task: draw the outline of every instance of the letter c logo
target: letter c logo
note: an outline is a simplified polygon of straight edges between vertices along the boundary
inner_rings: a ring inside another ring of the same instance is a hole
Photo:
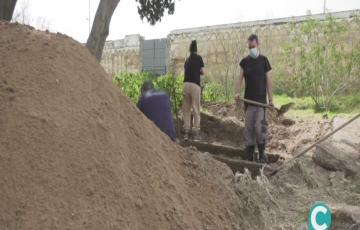
[[[311,207],[308,218],[308,226],[309,230],[326,230],[330,229],[331,221],[331,214],[330,210],[325,204],[321,203],[317,203]]]

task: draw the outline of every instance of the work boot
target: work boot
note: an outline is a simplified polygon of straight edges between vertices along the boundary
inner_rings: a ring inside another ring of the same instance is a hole
[[[268,158],[265,152],[265,144],[258,144],[259,158],[259,162],[262,163],[268,163]]]
[[[252,161],[254,161],[254,156],[255,146],[253,145],[249,146],[246,146],[245,153],[245,160]]]
[[[193,140],[196,141],[201,141],[200,130],[194,130],[193,133]]]
[[[187,130],[185,130],[184,137],[183,136],[184,141],[188,141],[189,139],[189,131]]]

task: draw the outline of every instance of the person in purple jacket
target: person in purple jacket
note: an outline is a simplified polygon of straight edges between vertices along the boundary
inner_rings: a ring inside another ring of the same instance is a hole
[[[167,135],[174,141],[176,140],[176,135],[174,123],[170,105],[170,101],[169,97],[165,92],[159,91],[155,91],[153,83],[149,79],[142,84],[141,90],[141,95],[137,104],[137,106],[149,120],[153,121],[158,128]]]

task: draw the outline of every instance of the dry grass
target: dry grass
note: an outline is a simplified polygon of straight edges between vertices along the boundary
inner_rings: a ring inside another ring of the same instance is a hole
[[[277,220],[278,212],[279,214],[281,208],[278,203],[277,200],[278,193],[275,188],[270,182],[267,178],[262,171],[260,176],[257,176],[255,180],[251,177],[250,171],[246,170],[244,174],[237,173],[235,176],[235,184],[237,193],[240,198],[241,206],[244,207],[241,211],[244,218],[247,222],[245,227],[252,229],[280,229],[275,227],[280,225]]]

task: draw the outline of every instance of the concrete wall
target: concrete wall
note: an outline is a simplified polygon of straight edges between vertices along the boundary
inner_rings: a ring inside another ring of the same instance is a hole
[[[111,41],[107,41],[104,48],[103,55],[101,63],[104,68],[109,74],[113,74],[121,72],[139,72],[142,68],[142,64],[143,38],[139,35],[128,35],[123,39],[115,40]]]
[[[298,24],[310,17],[319,20],[325,19],[327,15],[321,14],[316,15],[284,18],[246,22],[222,25],[185,29],[171,31],[167,38],[168,56],[167,70],[179,74],[183,72],[184,61],[189,54],[188,50],[191,40],[197,39],[198,45],[198,52],[203,56],[206,68],[207,76],[224,81],[224,75],[228,76],[230,80],[238,76],[239,68],[238,62],[247,54],[246,39],[252,33],[256,33],[259,37],[261,44],[261,52],[267,56],[275,69],[280,64],[281,54],[281,47],[291,36],[288,23],[292,22]],[[102,63],[107,72],[111,74],[121,72],[137,72],[142,70],[142,54],[143,38],[139,35],[132,35],[120,40],[106,42]],[[333,17],[349,22],[350,24],[354,15],[359,13],[359,11],[345,11],[341,12],[332,13]],[[350,37],[356,38],[360,38],[360,31],[350,29],[351,33]],[[226,85],[227,82],[220,82]]]

